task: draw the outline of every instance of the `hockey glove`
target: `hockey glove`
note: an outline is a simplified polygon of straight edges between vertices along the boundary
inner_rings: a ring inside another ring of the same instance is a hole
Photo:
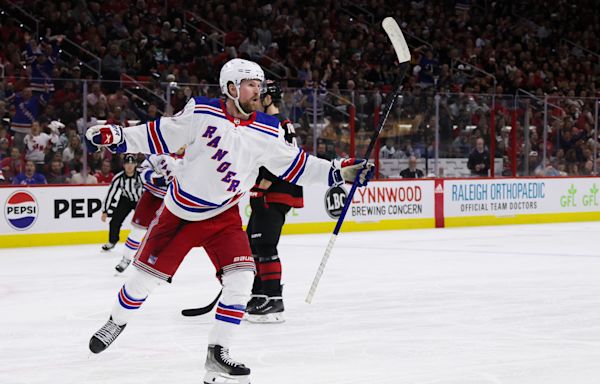
[[[344,182],[353,183],[358,174],[358,186],[362,187],[367,185],[368,181],[373,175],[374,169],[374,165],[363,159],[348,158],[346,159],[336,159],[332,161],[332,167],[329,176],[329,186],[337,186],[343,184]]]
[[[250,199],[250,205],[253,211],[261,210],[264,209],[268,209],[269,205],[266,201],[266,196],[267,190],[257,187],[259,186],[254,186],[250,191],[249,195]]]
[[[55,120],[48,124],[49,129],[54,133],[58,135],[60,134],[60,129],[65,128],[65,125],[62,123],[58,121]]]
[[[85,135],[86,143],[88,149],[96,147],[96,151],[100,147],[107,147],[112,153],[123,153],[127,151],[127,147],[124,136],[122,127],[117,125],[97,125],[88,128]]]

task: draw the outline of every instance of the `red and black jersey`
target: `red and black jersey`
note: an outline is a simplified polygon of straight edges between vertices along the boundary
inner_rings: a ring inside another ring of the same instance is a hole
[[[263,178],[273,183],[266,192],[266,203],[278,203],[287,205],[294,208],[303,208],[303,191],[302,187],[282,180],[270,172],[262,166],[259,171],[259,175],[256,184],[258,185]],[[273,115],[278,118],[285,133],[285,140],[291,144],[297,146],[295,129],[292,122],[280,114]]]

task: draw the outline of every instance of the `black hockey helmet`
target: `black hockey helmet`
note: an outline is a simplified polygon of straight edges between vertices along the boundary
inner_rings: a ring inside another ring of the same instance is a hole
[[[264,94],[262,94],[263,99],[266,95],[270,95],[273,102],[277,102],[281,100],[282,98],[282,91],[279,82],[278,82],[274,80],[266,80],[265,82],[265,86],[266,90]]]
[[[124,156],[124,160],[123,163],[126,164],[130,163],[133,164],[137,164],[138,162],[136,156],[137,155],[131,154],[127,154]]]

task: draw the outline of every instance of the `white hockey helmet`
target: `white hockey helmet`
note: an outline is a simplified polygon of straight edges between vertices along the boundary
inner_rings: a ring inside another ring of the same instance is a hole
[[[240,87],[242,80],[258,80],[264,83],[265,77],[263,70],[257,63],[247,60],[235,58],[224,64],[220,72],[220,77],[219,81],[222,93],[234,101],[234,103],[239,111],[246,116],[250,115],[247,112],[243,111],[239,104]],[[238,97],[234,97],[229,93],[228,86],[229,82],[233,83],[236,88]]]

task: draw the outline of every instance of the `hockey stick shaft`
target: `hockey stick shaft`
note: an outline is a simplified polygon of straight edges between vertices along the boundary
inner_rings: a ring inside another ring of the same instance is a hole
[[[205,314],[211,312],[214,307],[218,301],[222,293],[222,291],[219,292],[219,293],[213,301],[206,306],[197,308],[183,309],[181,312],[182,315],[188,317],[204,315]]]
[[[310,304],[312,301],[318,285],[323,273],[340,230],[344,221],[347,211],[351,204],[354,195],[358,186],[358,176],[353,183],[350,191],[345,201],[344,206],[325,251],[322,259],[312,283],[305,301]],[[374,147],[380,132],[396,100],[400,93],[400,87],[398,87],[386,105],[386,109],[378,127],[373,134],[371,141],[365,153],[364,159],[368,159]],[[400,82],[403,80],[408,64],[403,64],[404,68],[400,77]]]
[[[385,124],[398,96],[400,95],[404,78],[409,65],[410,53],[400,30],[395,20],[391,18],[386,18],[382,24],[392,43],[398,57],[400,63],[400,69],[399,76],[394,86],[394,92],[388,96],[386,103],[386,108],[380,121],[372,136],[369,144],[363,158],[368,160],[375,145],[382,129]],[[306,302],[310,304],[312,301],[330,255],[352,200],[358,186],[360,172],[353,183],[350,191],[345,201],[344,206],[325,251],[306,298]]]

